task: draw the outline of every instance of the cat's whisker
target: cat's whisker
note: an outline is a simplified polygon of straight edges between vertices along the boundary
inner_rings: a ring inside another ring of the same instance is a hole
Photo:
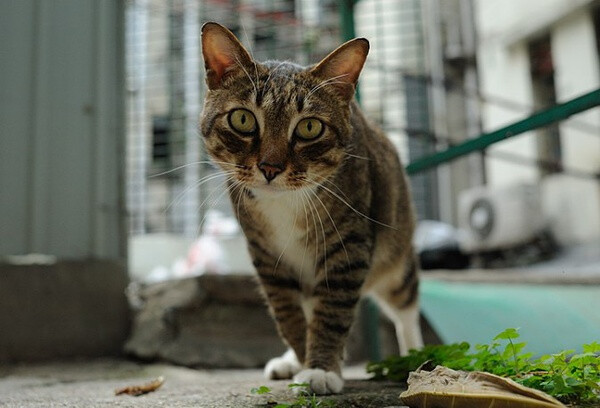
[[[319,179],[318,180],[319,182],[316,187],[320,186],[323,182],[329,183],[332,187],[336,188],[338,192],[340,192],[346,200],[349,200],[349,198],[343,190],[339,187],[330,179],[326,177],[321,176],[317,174],[313,174],[312,176]],[[305,180],[307,180],[306,177]]]
[[[340,74],[342,75],[335,76],[324,80],[312,88],[309,92],[309,94],[310,94],[316,90],[334,81],[336,81],[340,78],[347,76],[349,75],[347,74]]]
[[[253,61],[253,63],[255,70],[256,83],[257,87],[256,93],[255,97],[258,97],[258,87],[260,87],[260,80],[258,72],[258,67],[257,63]]]
[[[237,219],[240,219],[240,203],[242,199],[242,198],[246,193],[244,183],[240,181],[238,190],[236,193],[238,196],[236,206],[236,213]],[[234,191],[236,190],[231,190]]]
[[[240,61],[238,57],[236,56],[234,56],[234,58],[237,64],[243,71],[246,75],[253,86],[255,94],[256,95],[258,95],[258,90],[257,85],[252,79],[248,72]]]
[[[232,201],[232,205],[234,204],[233,199],[237,194],[237,199],[235,203],[235,209],[236,219],[239,219],[240,215],[240,204],[241,198],[244,193],[244,182],[240,180],[236,180],[227,186],[230,197]]]
[[[197,211],[199,211],[206,205],[208,201],[217,191],[221,191],[219,195],[215,198],[208,204],[213,205],[220,200],[223,195],[227,192],[227,187],[223,188],[226,184],[231,182],[236,183],[240,181],[235,179],[230,175],[226,175],[225,180],[221,181],[217,187],[207,195],[207,196],[198,207]],[[208,213],[206,212],[204,216],[198,225],[197,231],[196,232],[196,236],[199,236],[203,225]]]
[[[211,206],[213,206],[220,200],[221,200],[224,194],[229,191],[235,191],[236,188],[243,187],[244,182],[240,180],[236,179],[230,176],[227,176],[226,179],[221,182],[218,187],[210,193],[199,207],[200,210],[208,199],[209,200],[215,192],[220,191],[219,195],[213,199],[210,203]],[[199,225],[197,235],[199,235],[201,226],[202,226],[208,214],[206,213]]]
[[[165,214],[172,206],[179,204],[178,203],[182,200],[184,196],[192,190],[199,187],[203,184],[216,178],[220,177],[224,174],[229,174],[227,173],[235,174],[232,170],[231,172],[220,172],[208,175],[204,177],[187,187],[172,200],[164,210]]]
[[[197,206],[197,211],[200,212],[204,206],[213,195],[217,191],[222,190],[224,186],[227,183],[228,179],[227,177],[225,180],[221,181],[217,187],[207,195],[201,203]],[[202,232],[202,228],[209,212],[205,212],[203,217],[198,224],[196,230],[196,236],[200,236]],[[214,200],[209,204],[214,204],[216,200]]]
[[[311,205],[311,201],[306,190],[300,190],[302,194],[306,199],[311,216],[313,221],[314,232],[315,250],[315,258],[313,262],[313,269],[316,269],[317,261],[317,257],[319,245],[319,241],[318,230],[315,216],[313,207]]]
[[[309,182],[317,185],[323,189],[323,190],[328,192],[347,206],[353,211],[357,214],[372,222],[385,227],[390,228],[394,230],[398,230],[398,229],[388,224],[383,223],[370,217],[356,209],[345,200],[336,193],[327,187],[323,185],[310,180],[306,180]]]
[[[275,274],[278,266],[291,240],[292,234],[288,234],[288,237],[280,255],[278,257],[273,270],[273,274]],[[295,214],[294,217],[293,225],[292,230],[295,229],[297,218],[298,211],[294,211]],[[288,202],[290,202],[290,205],[294,205],[292,201],[291,203],[290,196],[288,196]]]
[[[246,38],[246,40],[249,46],[249,50],[248,50],[252,60],[255,69],[255,73],[257,88],[259,84],[259,79],[257,63],[256,63],[254,58],[252,46],[252,42],[249,37],[247,33],[246,28],[244,24],[242,24],[242,29]],[[258,91],[256,89],[256,95],[258,95]]]
[[[261,95],[264,96],[267,84],[268,84],[273,74],[274,73],[282,66],[287,62],[285,61],[283,61],[279,63],[274,69],[270,70],[269,74],[266,80],[263,85],[262,89],[261,90]]]
[[[343,74],[341,75],[335,76],[321,82],[311,89],[305,99],[307,101],[310,97],[312,95],[317,91],[323,87],[328,85],[337,84],[342,84],[345,82],[341,81],[337,81],[338,79],[349,75],[347,74]]]
[[[320,224],[322,233],[323,241],[323,245],[324,267],[324,272],[326,285],[328,290],[329,290],[328,278],[327,273],[328,268],[327,267],[327,249],[326,236],[323,222],[321,217],[316,206],[312,200],[310,196],[310,194],[316,196],[316,192],[310,192],[308,197],[310,201],[314,207],[315,208],[315,212]]]
[[[351,157],[363,160],[370,161],[372,160],[370,158],[357,155],[352,154],[345,152],[344,153],[345,155]]]
[[[320,89],[321,89],[326,86],[331,85],[341,84],[345,84],[345,82],[341,81],[332,81],[317,87],[313,90],[307,95],[306,100],[308,100],[310,96]]]
[[[166,171],[148,176],[149,178],[153,178],[165,175],[190,166],[204,164],[220,164],[224,166],[233,166],[239,168],[243,168],[243,166],[238,165],[231,163],[230,163],[211,160],[206,161],[198,161],[182,165]],[[219,167],[213,166],[217,169]]]
[[[300,197],[302,200],[302,204],[305,215],[305,223],[306,221],[305,233],[306,237],[305,238],[305,245],[303,253],[301,266],[300,270],[300,274],[299,281],[302,282],[302,276],[304,269],[304,265],[308,248],[309,231],[308,214],[306,207],[305,196],[304,198],[304,193],[301,189],[300,191],[301,193]]]
[[[250,41],[250,38],[247,32],[245,24],[242,21],[242,30],[246,39],[246,41],[248,45],[248,51],[252,59],[253,61],[254,59],[252,44],[252,41]]]
[[[341,235],[329,211],[326,206],[318,195],[319,194],[315,194],[315,196],[322,206],[330,220],[339,238],[347,260],[347,264],[350,265],[350,259]]]

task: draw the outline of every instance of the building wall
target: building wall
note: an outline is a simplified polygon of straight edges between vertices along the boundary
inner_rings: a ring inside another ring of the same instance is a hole
[[[522,2],[515,0],[497,1],[476,1],[476,16],[479,38],[478,61],[480,72],[481,91],[484,97],[501,98],[513,103],[508,107],[493,103],[485,105],[483,119],[485,130],[491,130],[526,116],[533,107],[533,100],[527,43],[541,34],[550,34],[554,61],[557,101],[564,101],[600,87],[598,53],[590,8],[586,7],[591,1],[537,0]],[[600,139],[589,132],[579,132],[580,137],[571,137],[577,133],[566,122],[561,125],[561,141],[564,147],[563,159],[566,165],[574,165],[580,168],[595,171],[600,168]],[[535,169],[524,169],[520,166],[505,164],[492,158],[488,159],[489,184],[509,184],[516,181],[535,180],[537,176]],[[536,154],[534,135],[526,135],[496,145],[492,150],[511,151],[534,158]],[[594,126],[598,127],[600,118],[598,110],[592,110],[572,120],[584,120]]]
[[[600,62],[596,42],[596,37],[591,14],[586,10],[580,10],[561,21],[554,27],[552,38],[552,47],[555,58],[555,64],[556,72],[555,76],[557,96],[558,100],[567,100],[587,92],[600,88]],[[592,127],[600,131],[600,109],[597,108],[577,115],[561,124],[561,144],[563,151],[563,160],[566,166],[585,171],[596,172],[600,171],[600,138],[597,133],[591,133],[587,128]],[[585,122],[587,126],[585,130],[575,126],[579,122]]]
[[[123,125],[123,1],[65,0],[58,1],[8,0],[0,2],[0,169],[0,300],[0,363],[73,357],[118,355],[129,330],[129,310],[125,294],[128,279],[124,259],[126,255],[122,185],[124,132]]]
[[[553,62],[556,99],[559,103],[600,88],[600,68],[596,34],[591,13],[596,2],[584,0],[533,0],[525,2],[517,0],[477,0],[475,13],[479,39],[477,60],[479,69],[481,93],[486,102],[483,107],[482,118],[484,130],[490,131],[527,116],[534,111],[534,103],[528,46],[531,41],[545,35],[550,37]],[[534,131],[497,144],[490,148],[486,157],[487,183],[493,187],[525,182],[541,183],[546,214],[559,241],[567,244],[600,238],[600,183],[592,178],[576,178],[563,174],[545,176],[534,166],[511,163],[494,156],[505,153],[534,160],[539,158]],[[560,123],[560,138],[563,164],[565,168],[596,174],[600,171],[600,108],[595,108]]]
[[[38,253],[54,255],[60,258],[123,258],[125,254],[121,217],[122,135],[122,19],[120,2],[87,0],[47,1],[20,0],[0,2],[0,123],[0,255]]]

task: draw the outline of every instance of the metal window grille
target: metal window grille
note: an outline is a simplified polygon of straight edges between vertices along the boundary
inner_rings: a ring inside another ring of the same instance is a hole
[[[202,21],[218,21],[231,29],[257,60],[278,59],[308,64],[316,62],[341,43],[342,35],[339,1],[248,0],[244,1],[206,0],[129,0],[127,9],[128,117],[127,185],[130,235],[165,232],[195,237],[200,233],[204,216],[208,209],[218,209],[227,214],[233,214],[223,187],[224,180],[206,160],[197,126],[204,89],[199,33]],[[419,0],[363,1],[355,6],[356,34],[370,38],[371,53],[361,79],[361,102],[368,116],[383,127],[398,148],[405,162],[409,159],[408,150],[414,150],[417,157],[432,148],[424,138],[413,138],[416,142],[408,142],[407,133],[419,134],[428,129],[427,88],[425,81],[412,79],[424,77],[424,56]],[[414,190],[418,201],[429,201],[428,193],[417,185]]]

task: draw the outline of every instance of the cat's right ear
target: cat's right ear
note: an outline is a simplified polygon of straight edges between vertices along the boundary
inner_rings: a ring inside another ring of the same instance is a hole
[[[201,31],[202,35],[202,51],[204,59],[206,71],[206,79],[209,89],[215,89],[220,87],[225,77],[235,71],[247,69],[252,66],[253,62],[249,54],[232,32],[225,27],[215,22],[209,22],[204,24]]]
[[[325,81],[328,81],[329,85],[336,89],[341,97],[349,101],[354,94],[357,81],[366,59],[369,51],[369,41],[363,38],[357,38],[344,43],[318,63],[310,72],[317,77]]]

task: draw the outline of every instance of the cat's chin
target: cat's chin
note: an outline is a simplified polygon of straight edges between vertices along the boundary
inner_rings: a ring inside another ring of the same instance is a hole
[[[269,184],[264,183],[266,184],[261,184],[252,186],[252,189],[256,191],[263,192],[279,193],[283,193],[295,191],[301,189],[296,187],[283,186],[269,183]]]

